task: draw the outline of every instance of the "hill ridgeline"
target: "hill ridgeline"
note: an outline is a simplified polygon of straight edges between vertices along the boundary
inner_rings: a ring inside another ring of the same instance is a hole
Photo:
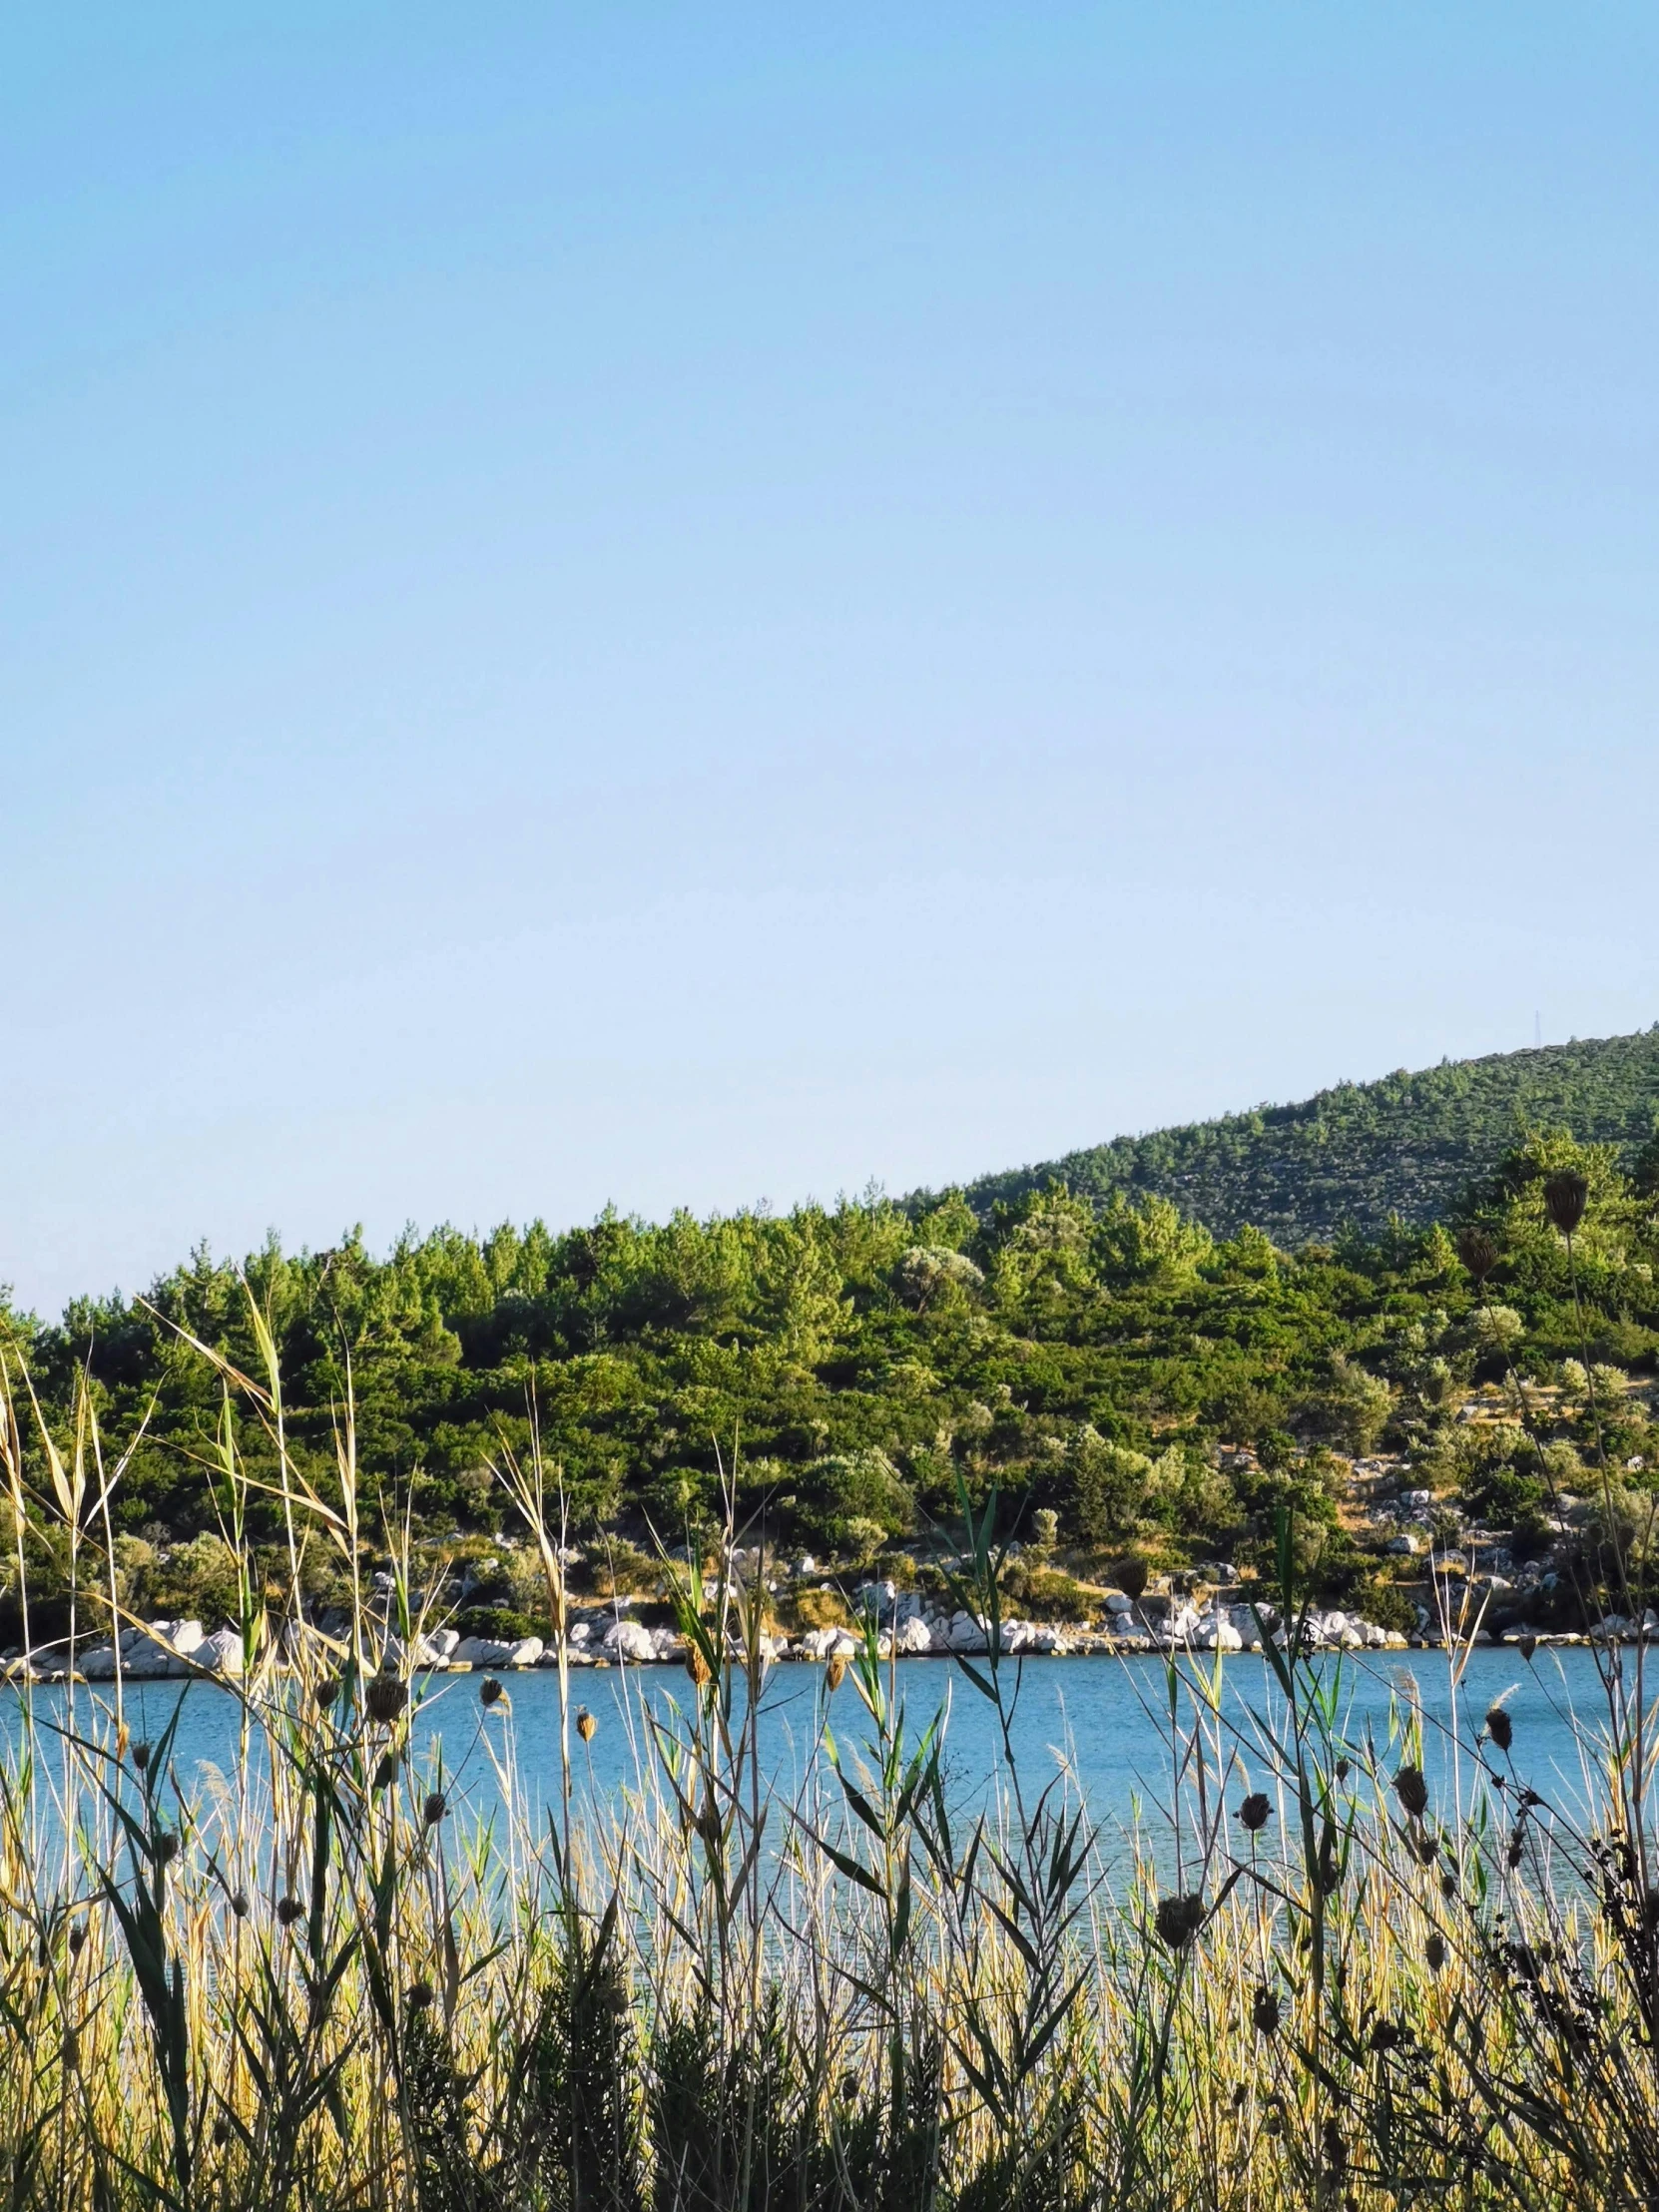
[[[1079,1196],[1165,1197],[1218,1236],[1231,1236],[1249,1222],[1287,1250],[1330,1239],[1346,1228],[1374,1237],[1394,1217],[1421,1227],[1456,1205],[1468,1185],[1488,1174],[1525,1129],[1569,1127],[1579,1142],[1612,1145],[1626,1168],[1654,1135],[1659,1119],[1659,1030],[1452,1062],[1364,1084],[1342,1083],[1307,1100],[1109,1141],[1045,1163],[983,1176],[965,1194],[978,1215],[1058,1178]]]

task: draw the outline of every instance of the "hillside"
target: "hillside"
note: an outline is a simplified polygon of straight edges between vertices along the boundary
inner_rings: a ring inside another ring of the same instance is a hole
[[[1654,1134],[1659,1118],[1659,1030],[1453,1062],[1413,1073],[1401,1070],[1372,1083],[1339,1085],[1299,1104],[1275,1106],[1113,1141],[1026,1168],[987,1175],[968,1187],[966,1198],[979,1216],[1058,1177],[1075,1193],[1099,1199],[1115,1189],[1134,1199],[1157,1194],[1224,1238],[1252,1223],[1286,1250],[1333,1238],[1346,1227],[1374,1237],[1395,1216],[1415,1228],[1446,1214],[1472,1180],[1485,1177],[1526,1127],[1569,1127],[1578,1141],[1613,1145],[1627,1168]]]

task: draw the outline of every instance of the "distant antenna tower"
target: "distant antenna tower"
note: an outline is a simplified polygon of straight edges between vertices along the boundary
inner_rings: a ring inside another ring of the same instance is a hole
[[[1535,1010],[1534,1024],[1535,1028],[1535,1049],[1541,1049],[1541,1014]]]

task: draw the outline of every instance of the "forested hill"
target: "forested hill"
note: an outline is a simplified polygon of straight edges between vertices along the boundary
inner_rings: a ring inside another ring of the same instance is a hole
[[[1099,1198],[1116,1189],[1133,1198],[1157,1193],[1218,1236],[1231,1236],[1248,1223],[1265,1231],[1284,1250],[1330,1239],[1346,1226],[1373,1236],[1395,1215],[1414,1227],[1444,1215],[1471,1181],[1486,1176],[1525,1127],[1569,1127],[1580,1142],[1611,1144],[1627,1167],[1654,1134],[1659,1117],[1659,1028],[1648,1031],[1455,1062],[1412,1073],[1403,1070],[1368,1084],[1343,1083],[1306,1101],[1110,1141],[1040,1165],[984,1176],[965,1193],[977,1214],[1059,1178],[1076,1194]]]

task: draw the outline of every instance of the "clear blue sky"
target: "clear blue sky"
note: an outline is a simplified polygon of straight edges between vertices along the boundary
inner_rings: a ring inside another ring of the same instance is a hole
[[[1112,1135],[1471,1051],[1641,1026],[1656,1017],[1659,17],[1636,5],[731,7],[166,5],[14,11],[1,78],[0,922],[6,947],[0,1279],[44,1313],[78,1290],[137,1289],[203,1237],[219,1252],[422,1223],[718,1207],[960,1178]]]

